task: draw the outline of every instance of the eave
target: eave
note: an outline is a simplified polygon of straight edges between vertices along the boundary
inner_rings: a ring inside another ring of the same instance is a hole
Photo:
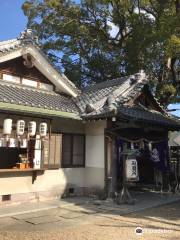
[[[88,121],[94,121],[106,119],[112,120],[112,118],[114,118],[118,121],[120,121],[133,122],[139,126],[145,127],[146,126],[152,126],[162,128],[168,131],[171,131],[180,130],[180,122],[175,119],[170,117],[171,116],[166,116],[161,113],[155,113],[145,110],[144,109],[142,113],[147,113],[149,117],[143,114],[141,115],[137,115],[133,108],[129,108],[130,112],[125,110],[127,109],[128,111],[128,108],[124,107],[123,107],[116,112],[112,111],[103,111],[93,115],[86,115],[82,116],[83,120]]]
[[[47,118],[51,117],[66,118],[70,119],[81,120],[80,116],[79,115],[75,113],[71,113],[67,112],[53,110],[40,108],[33,107],[29,106],[25,106],[16,104],[4,103],[0,102],[0,110],[4,111],[5,112],[12,112],[17,114],[20,113],[24,115],[26,114],[26,113],[31,115],[46,116]]]

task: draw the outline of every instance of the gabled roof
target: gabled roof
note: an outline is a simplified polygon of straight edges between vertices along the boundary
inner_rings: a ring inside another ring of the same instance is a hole
[[[146,88],[148,81],[147,77],[144,72],[140,71],[142,72],[130,76],[125,78],[117,79],[96,84],[87,88],[83,91],[81,95],[76,98],[76,104],[80,109],[82,118],[88,120],[98,119],[111,118],[115,116],[121,119],[129,119],[140,122],[145,122],[159,126],[163,126],[169,129],[175,129],[180,128],[180,122],[168,114],[153,96],[147,88]],[[144,89],[149,93],[149,97],[153,98],[153,103],[158,110],[150,110],[142,106],[134,104],[134,100],[141,94]]]
[[[44,75],[55,85],[58,91],[63,92],[71,96],[76,97],[78,92],[78,90],[74,84],[63,74],[59,72],[56,68],[49,60],[46,55],[42,52],[40,48],[37,44],[35,40],[31,31],[27,30],[21,34],[19,38],[7,41],[0,42],[0,63],[5,62],[12,59],[17,58],[21,56],[23,57],[27,55],[28,54],[32,57],[33,65]]]
[[[139,94],[140,94],[142,89],[147,82],[148,81],[146,76],[144,72],[141,72],[130,76],[118,79],[106,81],[86,88],[76,99],[76,102],[81,111],[82,115],[82,116],[87,118],[93,116],[93,115],[97,115],[103,112],[107,112],[112,110],[118,106],[126,103],[132,99],[133,99]],[[86,110],[87,106],[91,106],[92,107],[92,111],[87,112]]]

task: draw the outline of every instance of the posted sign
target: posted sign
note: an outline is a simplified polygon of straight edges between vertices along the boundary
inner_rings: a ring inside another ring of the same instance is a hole
[[[138,169],[137,160],[135,159],[127,159],[126,162],[126,179],[129,181],[138,181],[139,179],[138,173]]]

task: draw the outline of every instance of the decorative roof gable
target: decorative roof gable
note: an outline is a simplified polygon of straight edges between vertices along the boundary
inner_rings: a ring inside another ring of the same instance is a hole
[[[142,71],[138,73],[128,77],[117,79],[104,82],[88,87],[76,98],[76,104],[80,109],[82,118],[88,120],[110,118],[115,117],[122,119],[129,119],[140,122],[145,122],[159,126],[163,126],[172,129],[180,128],[180,123],[176,119],[169,115],[167,113],[153,96],[148,88],[144,87],[148,85],[148,79],[144,72]],[[148,92],[153,101],[152,102],[156,109],[158,109],[157,111],[148,109],[135,103],[135,99],[136,99],[143,93],[144,89]]]
[[[27,30],[21,34],[19,38],[7,41],[0,42],[0,63],[3,62],[22,56],[25,60],[28,65],[28,60],[30,59],[33,65],[54,84],[59,92],[63,92],[73,97],[76,97],[78,93],[78,90],[74,84],[63,74],[58,71],[55,66],[51,63],[47,57],[41,50],[37,43],[37,38],[33,36],[32,31],[28,30]]]
[[[147,78],[144,72],[140,72],[140,73],[135,74],[128,77],[107,81],[88,87],[76,98],[76,102],[81,111],[82,115],[87,117],[91,115],[95,115],[99,114],[104,111],[107,112],[108,108],[115,107],[126,103],[132,99],[139,93],[140,93],[145,84],[147,84]],[[93,111],[87,113],[85,108],[89,105],[93,106],[92,107]]]

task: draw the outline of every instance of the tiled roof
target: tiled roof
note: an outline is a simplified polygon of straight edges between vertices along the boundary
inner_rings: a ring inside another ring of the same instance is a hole
[[[128,77],[105,82],[91,86],[85,89],[79,97],[78,97],[76,102],[80,109],[82,118],[87,120],[109,118],[114,116],[118,116],[119,118],[132,119],[140,121],[148,122],[154,124],[158,124],[169,127],[180,127],[180,124],[178,120],[168,115],[155,99],[154,100],[160,111],[148,110],[141,106],[134,105],[135,98],[139,96],[147,83],[147,79],[145,74],[142,72]],[[86,110],[88,105],[88,111]]]
[[[0,57],[18,50],[24,48],[29,47],[27,46],[32,46],[32,45],[36,47],[36,48],[40,53],[53,68],[56,69],[57,72],[61,74],[61,77],[64,81],[65,79],[66,84],[72,88],[77,92],[79,91],[76,87],[74,83],[69,80],[64,74],[59,72],[59,70],[50,60],[47,56],[41,49],[40,47],[34,39],[28,36],[26,36],[28,35],[23,33],[20,35],[24,34],[24,36],[19,38],[5,41],[0,42]]]
[[[52,91],[46,91],[34,89],[29,87],[25,87],[21,85],[14,84],[5,82],[6,81],[1,80],[0,83],[0,102],[15,104],[34,107],[42,109],[42,108],[52,110],[61,111],[65,112],[78,113],[78,109],[73,101],[73,98],[58,94]]]
[[[116,116],[122,119],[126,119],[129,120],[129,119],[140,122],[146,122],[151,124],[155,124],[157,126],[162,126],[169,127],[180,128],[180,121],[172,117],[168,116],[165,115],[159,112],[158,111],[145,109],[137,105],[131,106],[122,105],[117,108]],[[101,118],[99,119],[107,118],[115,116],[114,112],[108,112],[104,110],[101,113],[87,116],[84,116],[85,119],[91,120]]]
[[[146,109],[139,106],[129,105],[126,103],[133,102],[134,100],[142,91],[142,90],[148,81],[144,71],[130,76],[113,80],[107,81],[87,87],[80,93],[74,84],[70,81],[61,73],[61,77],[76,93],[80,94],[75,98],[68,97],[64,95],[56,93],[52,91],[47,91],[35,89],[16,84],[11,84],[0,80],[0,105],[5,107],[15,105],[22,109],[26,108],[30,108],[37,112],[40,110],[44,112],[44,114],[49,111],[54,115],[64,112],[65,114],[74,113],[78,118],[87,119],[95,119],[116,116],[120,118],[130,118],[139,121],[151,122],[158,125],[159,124],[166,126],[179,126],[179,121],[168,116],[159,105],[159,112]],[[16,51],[33,45],[54,68],[56,68],[49,60],[46,55],[42,52],[35,39],[35,42],[31,36],[31,32],[25,31],[27,32],[22,33],[20,38],[7,41],[0,42],[0,57]],[[158,105],[157,101],[154,102]]]
[[[158,124],[169,127],[170,126],[175,128],[179,125],[179,121],[163,114],[159,112],[146,109],[140,106],[130,106],[125,103],[135,96],[137,92],[141,90],[144,84],[141,80],[141,85],[137,84],[132,89],[132,85],[127,83],[125,79],[120,80],[113,80],[110,85],[110,82],[104,82],[104,83],[89,87],[87,91],[87,89],[76,99],[50,91],[41,90],[16,84],[8,83],[2,80],[0,82],[0,104],[18,105],[19,109],[24,106],[29,107],[36,110],[40,112],[44,109],[53,111],[53,114],[58,114],[59,112],[74,113],[78,116],[89,120],[101,118],[107,118],[115,116],[118,116],[119,118],[132,119],[136,121],[142,121],[147,122],[158,125]],[[112,95],[116,97],[116,102],[111,103],[116,106],[114,110],[110,110],[106,103],[108,98]],[[89,102],[94,104],[98,108],[89,113],[85,113],[85,104],[89,103]],[[83,103],[81,107],[81,114],[77,102],[79,105],[80,98]],[[94,93],[97,99],[94,99],[93,95]],[[98,100],[102,103],[98,106]],[[119,96],[119,92],[121,93]]]
[[[90,113],[92,114],[96,114],[103,110],[103,108],[109,96],[113,97],[114,101],[114,104],[124,104],[128,101],[134,98],[137,94],[141,92],[142,89],[147,82],[147,79],[144,73],[137,73],[139,74],[132,75],[128,77],[112,80],[107,81],[88,87],[81,92],[83,93],[76,98],[76,102],[81,111],[83,115],[85,114],[86,106],[90,104],[94,106],[94,112]]]
[[[14,39],[12,40],[4,41],[0,42],[0,56],[1,56],[7,53],[8,52],[9,52],[19,49],[21,46],[22,48],[22,42],[16,39]]]
[[[179,125],[180,127],[180,122],[176,119],[172,117],[167,116],[163,114],[158,111],[145,109],[140,106],[130,106],[132,107],[126,106],[121,106],[118,110],[118,114],[121,115],[123,115],[131,119],[142,121],[146,121],[146,122],[158,124],[166,126],[172,125],[176,126]]]

